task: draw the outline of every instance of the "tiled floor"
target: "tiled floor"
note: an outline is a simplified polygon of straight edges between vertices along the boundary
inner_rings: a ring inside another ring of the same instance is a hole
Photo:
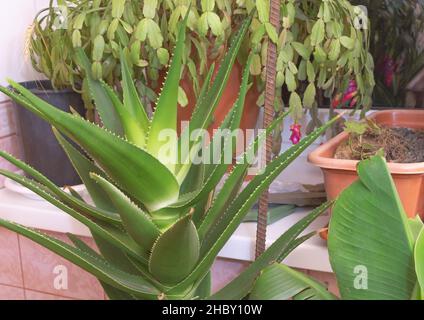
[[[53,253],[24,237],[20,236],[3,228],[0,228],[0,299],[97,299],[104,299],[104,293],[97,279],[83,270]],[[64,241],[68,241],[65,235],[54,233],[49,234]],[[84,239],[88,244],[93,245],[93,239]]]
[[[102,300],[106,297],[97,279],[83,270],[30,240],[0,227],[0,300],[5,299],[52,300],[73,299]],[[216,259],[212,269],[212,288],[214,292],[223,287],[245,269],[249,264],[245,262],[226,259]],[[337,293],[337,287],[333,274],[301,270],[316,279],[326,284],[333,293]],[[69,241],[64,234],[54,233],[49,234],[63,241]],[[90,238],[84,238],[87,244],[94,247],[94,241]]]

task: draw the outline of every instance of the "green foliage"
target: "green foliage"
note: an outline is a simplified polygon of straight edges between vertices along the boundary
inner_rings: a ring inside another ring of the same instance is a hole
[[[250,71],[260,92],[264,89],[266,57],[266,49],[270,41],[277,44],[278,63],[277,68],[277,87],[296,93],[303,100],[305,108],[317,107],[325,103],[318,100],[318,89],[328,98],[346,89],[348,80],[355,79],[359,87],[358,107],[370,108],[371,101],[370,96],[374,87],[372,58],[368,54],[368,30],[356,29],[354,23],[355,15],[354,8],[348,1],[328,0],[311,1],[307,0],[282,0],[280,17],[282,28],[279,32],[271,25],[269,17],[269,0],[256,1],[252,0],[235,1],[225,0],[198,1],[192,0],[145,1],[131,0],[102,0],[94,1],[70,0],[61,2],[67,13],[52,5],[43,11],[35,18],[29,49],[34,67],[51,79],[55,87],[73,87],[82,91],[87,105],[91,104],[84,73],[77,66],[73,48],[82,47],[89,58],[90,67],[94,78],[103,80],[115,89],[121,89],[121,47],[130,72],[136,80],[136,86],[147,102],[156,102],[156,93],[150,88],[157,90],[161,84],[163,74],[169,66],[169,55],[175,45],[178,34],[178,23],[187,15],[188,31],[182,54],[183,76],[191,80],[194,93],[198,96],[211,62],[221,59],[234,34],[246,17],[252,14],[253,20],[238,56],[238,61],[244,66],[250,51],[254,52]],[[302,107],[297,99],[289,99],[281,95],[282,90],[277,90],[276,111],[280,111],[283,106],[289,106],[295,120],[302,116]],[[61,14],[66,14],[66,29],[57,28],[55,24]],[[178,103],[187,105],[186,95],[180,86]],[[262,105],[263,95],[258,100],[258,105]]]
[[[396,108],[408,106],[409,107],[414,107],[416,102],[406,101],[407,86],[413,79],[424,67],[424,53],[421,38],[421,32],[424,26],[424,1],[420,0],[405,0],[401,1],[383,0],[353,0],[351,4],[365,6],[367,9],[368,24],[371,34],[369,39],[370,43],[370,51],[375,61],[376,67],[375,77],[376,79],[376,88],[374,94],[374,105]],[[394,76],[392,83],[388,85],[386,82],[387,58],[392,59]]]
[[[85,120],[79,116],[63,112],[43,101],[15,82],[9,81],[14,90],[0,87],[1,91],[53,126],[55,134],[87,188],[93,204],[84,201],[79,195],[66,193],[34,169],[4,152],[0,152],[0,156],[19,167],[32,178],[28,178],[0,169],[1,174],[22,184],[89,228],[100,252],[95,252],[74,235],[69,235],[72,245],[17,224],[0,219],[0,225],[31,239],[79,266],[97,277],[111,299],[184,299],[210,297],[210,269],[218,254],[262,193],[283,170],[330,126],[337,118],[317,130],[274,160],[241,191],[241,184],[250,166],[248,161],[238,163],[225,182],[224,190],[214,195],[214,190],[227,171],[229,165],[224,162],[224,147],[216,147],[213,141],[224,140],[225,147],[232,139],[213,136],[209,149],[218,163],[180,163],[171,166],[156,148],[160,142],[159,130],[175,130],[178,88],[184,57],[182,53],[186,24],[190,27],[190,13],[179,27],[176,46],[167,78],[156,105],[154,116],[147,117],[126,63],[125,48],[121,55],[123,99],[109,86],[95,76],[83,49],[77,50],[78,61],[85,74],[91,97],[99,109],[103,127]],[[206,128],[228,80],[228,76],[252,19],[246,19],[241,25],[213,81],[206,81],[186,132],[192,133]],[[252,285],[260,270],[276,259],[280,261],[301,243],[314,234],[298,237],[306,226],[331,205],[327,204],[317,209],[282,236],[243,276]],[[233,130],[238,128],[243,110],[251,59],[248,58],[239,97],[223,122],[220,128]],[[283,114],[276,119],[266,131],[255,139],[242,158],[248,160],[248,150],[257,151],[263,138],[273,130],[287,114]],[[114,19],[125,17],[127,0],[112,1],[111,13]],[[199,151],[199,143],[203,138],[203,134],[195,134],[195,139],[186,152],[177,155],[182,159]],[[151,25],[153,9],[145,3],[143,12]],[[183,134],[171,144],[173,149],[181,144]],[[132,27],[119,20],[119,24],[127,33]],[[68,139],[78,144],[84,152],[72,147]],[[213,8],[211,2],[205,1],[201,3],[207,9]],[[246,297],[249,291],[245,288],[238,293]],[[208,73],[208,80],[212,78],[213,70]]]
[[[351,300],[400,300],[423,299],[424,232],[423,223],[419,217],[408,220],[383,157],[376,156],[359,163],[358,170],[359,179],[341,193],[332,210],[329,232],[328,246],[331,265],[336,277],[342,299]],[[272,264],[263,270],[251,289],[250,299],[299,299],[304,300],[317,299],[321,300],[334,299],[333,295],[329,294],[324,286],[304,274],[279,264]],[[225,291],[230,292],[231,283]]]

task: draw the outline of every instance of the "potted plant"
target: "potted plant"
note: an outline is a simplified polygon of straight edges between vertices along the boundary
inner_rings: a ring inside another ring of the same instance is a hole
[[[96,276],[101,281],[110,299],[181,299],[206,298],[210,296],[210,268],[216,256],[262,192],[299,154],[325,131],[336,119],[322,127],[276,158],[240,192],[240,185],[251,164],[248,160],[249,150],[257,151],[264,136],[270,133],[284,116],[282,115],[253,142],[240,163],[236,165],[220,192],[215,195],[213,203],[208,200],[230,164],[223,159],[226,148],[234,148],[231,134],[215,149],[214,140],[222,141],[222,136],[214,137],[209,145],[201,149],[203,136],[228,79],[228,75],[250,23],[248,18],[241,26],[221,65],[214,81],[205,84],[187,130],[192,140],[188,141],[188,150],[179,152],[182,140],[176,136],[177,118],[178,84],[181,75],[186,21],[180,26],[172,62],[152,118],[148,117],[136,89],[123,53],[121,57],[123,100],[106,84],[94,78],[89,61],[83,50],[78,50],[78,60],[84,70],[97,108],[101,108],[103,128],[78,116],[62,112],[35,96],[17,83],[9,82],[18,94],[1,86],[0,91],[23,104],[28,110],[35,113],[54,127],[54,132],[85,184],[95,205],[86,203],[75,193],[65,193],[33,168],[3,152],[0,155],[32,176],[33,180],[2,170],[1,174],[17,181],[87,226],[91,231],[100,252],[95,252],[77,237],[70,235],[73,246],[17,224],[0,219],[0,225],[26,236],[69,260]],[[296,224],[250,267],[244,273],[242,286],[236,286],[239,296],[246,296],[260,271],[272,261],[282,259],[298,245],[316,233],[298,237],[304,228],[332,204],[327,202]],[[233,130],[238,128],[248,87],[249,58],[245,69],[239,97],[220,128]],[[213,152],[219,161],[207,162],[182,161],[189,156],[196,156],[200,150]],[[65,136],[79,144],[87,153],[89,158],[70,145]],[[175,139],[164,141],[160,136],[171,131]]]
[[[51,80],[31,81],[20,83],[25,87],[39,97],[53,104],[59,109],[69,112],[71,107],[82,115],[84,114],[84,105],[80,94],[71,89],[72,84],[78,87],[79,81],[67,82],[72,76],[74,72],[70,66],[71,58],[71,52],[67,38],[63,35],[67,33],[61,21],[55,19],[58,14],[52,6],[40,21],[30,27],[29,36],[36,32],[43,42],[35,42],[33,37],[28,37],[26,46],[33,51],[44,50],[44,54],[39,64],[45,66],[49,65],[49,69],[45,68],[41,70],[33,60],[36,71],[42,71]],[[51,132],[50,126],[19,105],[19,103],[14,102],[17,110],[17,117],[20,134],[22,138],[24,155],[27,162],[33,166],[37,167],[47,176],[60,186],[69,185],[75,185],[81,182],[65,154]],[[46,157],[50,159],[49,163],[44,162]]]
[[[230,74],[230,79],[212,120],[212,128],[216,128],[237,98],[238,89],[241,83],[242,67],[246,62],[247,52],[254,51],[250,72],[253,77],[249,80],[252,84],[246,97],[245,109],[241,124],[242,129],[255,127],[259,110],[255,106],[262,106],[267,48],[269,41],[275,42],[278,48],[276,112],[281,112],[287,105],[296,124],[305,110],[315,110],[321,103],[317,96],[330,98],[337,92],[343,92],[347,89],[349,80],[355,79],[358,83],[355,100],[350,105],[368,107],[373,86],[372,63],[368,54],[368,31],[355,24],[356,15],[354,7],[347,1],[305,1],[291,0],[283,3],[281,13],[282,29],[278,33],[269,22],[269,0],[225,1],[221,0],[201,1],[188,0],[178,1],[99,0],[95,1],[66,1],[68,31],[65,35],[69,49],[82,46],[89,57],[95,77],[103,79],[115,89],[120,90],[120,75],[119,48],[122,47],[134,78],[139,92],[147,102],[155,102],[168,67],[169,55],[175,44],[177,24],[189,11],[188,30],[184,55],[183,80],[180,84],[179,101],[178,120],[189,120],[202,85],[206,79],[208,66],[219,65],[236,29],[244,18],[252,14],[253,21]],[[75,78],[82,78],[82,70],[74,69],[75,61],[74,56],[68,65],[75,73],[69,74],[68,85]],[[83,80],[83,94],[86,104],[92,109],[87,83]],[[42,61],[46,54],[42,50],[31,52],[35,61]],[[309,131],[321,123],[314,116]],[[35,38],[40,48],[42,39],[35,34]],[[43,71],[46,66],[38,64],[38,68]],[[50,74],[51,70],[48,65],[45,74]]]
[[[358,161],[381,152],[389,160],[388,167],[392,175],[405,210],[409,217],[413,217],[417,214],[424,215],[423,185],[424,169],[424,160],[419,154],[422,150],[424,113],[419,110],[386,110],[373,113],[367,121],[361,123],[353,122],[348,122],[345,131],[322,145],[309,155],[309,161],[322,169],[324,176],[326,192],[329,199],[336,199],[340,193],[344,189],[357,179],[356,168]]]
[[[408,219],[403,208],[387,166],[383,157],[376,156],[359,163],[358,168],[359,179],[340,194],[332,210],[328,246],[331,265],[336,276],[341,298],[345,300],[422,300],[424,283],[424,226],[419,217]],[[251,299],[268,299],[327,300],[335,298],[323,285],[302,273],[281,264],[274,263],[265,269],[255,283],[250,294]],[[229,288],[224,288],[214,296],[220,298],[231,297]]]

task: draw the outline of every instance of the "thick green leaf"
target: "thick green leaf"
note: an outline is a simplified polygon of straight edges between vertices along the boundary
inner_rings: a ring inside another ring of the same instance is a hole
[[[421,219],[419,215],[418,215],[414,218],[410,218],[408,219],[408,223],[412,233],[414,241],[415,240],[416,240],[424,227],[423,221]]]
[[[181,145],[183,137],[188,137],[193,138],[188,149],[189,153],[180,155],[181,163],[186,163],[190,156],[192,151],[192,147],[201,137],[201,130],[197,131],[197,134],[192,135],[193,131],[199,129],[206,129],[210,123],[217,105],[227,84],[230,73],[240,47],[251,21],[251,17],[250,17],[244,21],[236,35],[226,55],[223,59],[213,82],[213,83],[203,99],[199,99],[197,102],[188,127],[184,130],[179,141],[178,150],[181,150]],[[184,174],[180,174],[179,181],[184,180]],[[178,172],[181,168],[177,168]]]
[[[11,85],[29,100],[36,109],[44,115],[53,126],[82,146],[103,170],[121,187],[131,196],[150,210],[154,211],[173,203],[178,198],[179,186],[172,173],[156,159],[146,152],[130,143],[121,139],[113,134],[91,123],[61,111],[35,96],[21,85],[11,81]]]
[[[19,168],[39,182],[43,189],[50,191],[48,192],[58,197],[62,201],[74,209],[87,215],[114,224],[120,225],[121,222],[119,216],[114,212],[95,207],[88,204],[80,199],[73,196],[65,192],[54,184],[53,182],[39,172],[28,165],[3,151],[0,151],[0,156]],[[20,183],[23,181],[31,182],[30,180],[26,180],[18,175],[12,174],[10,178]]]
[[[419,235],[415,244],[414,252],[415,266],[416,273],[421,290],[422,293],[424,293],[424,229],[422,229]]]
[[[249,58],[243,73],[241,85],[238,98],[220,126],[218,131],[213,137],[210,143],[204,150],[207,160],[204,166],[205,174],[204,183],[202,187],[198,189],[196,196],[182,206],[186,207],[191,206],[208,195],[211,190],[213,190],[227,170],[228,166],[232,161],[233,155],[236,149],[237,143],[237,139],[233,135],[234,131],[238,135],[237,129],[239,128],[244,108],[245,97],[248,89],[249,67],[251,59]],[[186,178],[185,170],[189,170],[191,163],[182,167],[178,174],[177,178],[181,179]]]
[[[236,165],[233,170],[225,181],[223,186],[215,198],[199,228],[199,236],[202,240],[206,234],[216,223],[227,208],[229,204],[233,201],[241,186],[247,173],[247,170],[250,164],[247,160],[247,155],[250,150],[255,154],[261,141],[275,129],[288,114],[287,112],[277,117],[264,132],[257,136],[248,148],[242,158],[244,158],[244,162]]]
[[[114,205],[117,209],[121,217],[124,226],[129,235],[142,247],[149,251],[160,234],[160,231],[152,221],[150,217],[128,198],[122,191],[105,179],[100,176],[92,173],[91,176],[103,189],[109,196]]]
[[[177,132],[177,106],[179,85],[182,65],[182,57],[185,44],[185,32],[188,13],[179,27],[178,35],[176,45],[166,79],[163,87],[158,99],[152,121],[147,143],[147,150],[161,161],[173,172],[175,167],[178,153],[174,150],[170,150],[171,154],[168,159],[161,159],[161,150],[167,142],[160,138],[164,130],[171,130],[170,134]]]
[[[413,236],[408,224],[406,214],[402,206],[393,181],[383,158],[378,156],[360,162],[358,166],[359,179],[341,193],[334,207],[330,223],[328,244],[331,264],[337,278],[342,299],[410,299],[416,282],[413,254]]]
[[[97,234],[107,241],[111,242],[133,256],[139,259],[146,259],[145,251],[135,243],[135,242],[119,229],[108,224],[99,221],[95,222],[66,205],[40,187],[29,179],[13,173],[4,170],[0,170],[0,174],[5,176],[17,182],[35,193],[50,203],[68,214],[89,228],[91,232]]]
[[[211,272],[209,272],[202,281],[197,288],[194,296],[200,299],[204,299],[208,298],[211,294],[212,282]]]
[[[141,148],[145,148],[145,138],[148,130],[142,126],[137,118],[137,116],[130,112],[136,112],[130,110],[129,111],[130,107],[124,105],[118,96],[109,85],[102,81],[101,80],[101,85],[108,96],[112,102],[116,109],[127,140]],[[125,90],[128,91],[128,89]],[[138,116],[139,117],[143,116]]]
[[[75,48],[75,54],[76,60],[79,65],[85,72],[90,94],[96,105],[96,109],[100,116],[105,127],[116,134],[121,135],[123,134],[123,130],[119,118],[118,113],[115,106],[103,88],[100,81],[97,81],[92,75],[91,64],[86,54],[82,48]]]
[[[100,280],[114,287],[142,298],[147,299],[157,299],[160,292],[140,277],[129,274],[117,269],[101,258],[98,255],[94,256],[77,248],[75,248],[65,243],[42,233],[14,223],[0,219],[0,225],[8,229],[28,238],[41,245],[62,257],[70,261],[95,276]]]
[[[56,138],[66,153],[73,166],[80,177],[96,207],[109,211],[116,212],[116,210],[106,193],[90,178],[90,173],[94,173],[100,175],[104,175],[103,171],[98,168],[92,161],[82,154],[67,141],[57,130],[53,128],[53,133],[55,134]]]
[[[335,296],[328,292],[326,288],[321,284],[302,273],[282,264],[274,263],[262,271],[258,279],[257,279],[249,297],[252,300],[285,300],[289,299],[314,300],[336,300]]]
[[[161,235],[157,240],[152,249],[149,262],[149,270],[152,275],[160,281],[166,284],[174,284],[183,279],[191,272],[198,261],[200,244],[196,228],[191,218],[190,213],[178,221]]]
[[[224,234],[228,234],[223,230],[228,230],[228,226],[238,226],[248,211],[254,204],[260,196],[269,186],[280,173],[290,164],[310,145],[330,127],[340,116],[336,116],[325,125],[317,129],[305,138],[301,140],[299,144],[293,146],[271,161],[265,168],[263,173],[254,177],[227,208],[211,226],[209,226],[210,231],[206,233],[202,241],[202,247],[201,252],[209,252],[209,249],[213,247]],[[235,227],[234,229],[229,236],[235,231]]]
[[[294,225],[281,236],[255,261],[235,279],[211,297],[211,299],[218,300],[229,300],[242,299],[247,296],[260,272],[264,268],[274,261],[281,261],[300,244],[304,241],[310,238],[311,234],[303,237],[297,238],[314,220],[328,209],[333,204],[329,202],[317,208]],[[302,242],[298,240],[299,238]]]
[[[124,106],[134,118],[143,133],[143,137],[147,134],[150,123],[144,107],[141,101],[136,88],[126,59],[125,59],[123,51],[121,51],[121,57],[120,57],[122,77],[123,102]]]
[[[114,300],[131,300],[136,299],[134,296],[116,288],[102,281],[99,282],[102,286],[109,299]],[[67,234],[68,238],[71,240],[75,247],[94,257],[99,257],[103,259],[98,253],[91,248],[83,241],[76,236],[72,234]]]

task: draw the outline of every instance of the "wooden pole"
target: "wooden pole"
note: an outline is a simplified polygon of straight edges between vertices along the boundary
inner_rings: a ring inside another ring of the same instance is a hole
[[[266,71],[265,94],[264,116],[263,123],[263,128],[268,127],[274,118],[274,108],[275,92],[277,49],[276,44],[270,40],[268,41]],[[258,217],[256,241],[256,259],[265,251],[266,239],[268,204],[268,190],[266,190],[259,199]],[[280,27],[280,0],[270,0],[270,22],[275,28],[278,34]],[[262,165],[264,166],[271,160],[272,154],[272,136],[268,136],[266,140],[266,146],[265,159],[262,159]]]

